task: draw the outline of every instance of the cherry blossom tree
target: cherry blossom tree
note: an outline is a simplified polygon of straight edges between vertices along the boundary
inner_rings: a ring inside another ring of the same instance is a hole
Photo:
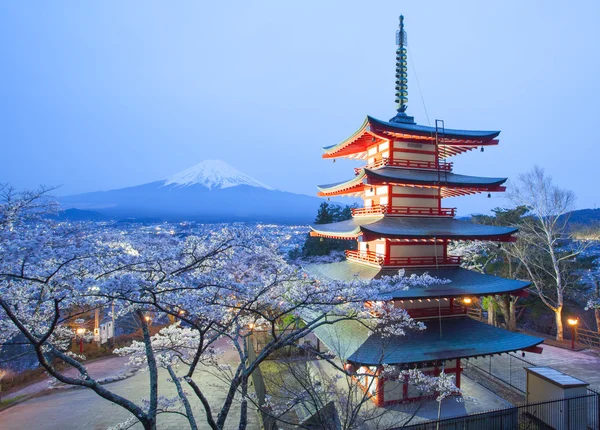
[[[386,299],[389,292],[417,285],[429,285],[444,282],[425,275],[406,277],[402,274],[377,280],[341,282],[312,278],[299,267],[286,264],[274,239],[246,228],[225,228],[187,237],[149,234],[142,230],[126,234],[84,223],[59,222],[47,216],[56,208],[44,190],[32,193],[19,193],[4,187],[4,198],[0,206],[0,342],[6,342],[19,332],[31,345],[41,366],[61,383],[87,388],[130,412],[132,416],[118,428],[126,428],[139,421],[145,429],[155,429],[159,414],[176,413],[186,416],[191,428],[202,427],[190,406],[190,395],[198,399],[204,410],[203,423],[213,429],[223,429],[235,400],[241,402],[239,429],[246,429],[248,417],[248,381],[253,371],[277,350],[294,345],[318,326],[348,320],[359,321],[381,335],[401,335],[405,331],[424,327]],[[146,365],[149,382],[148,396],[140,402],[120,396],[101,384],[89,374],[82,360],[67,351],[74,333],[68,325],[90,311],[101,309],[107,313],[114,307],[116,316],[130,315],[139,320],[143,339],[116,352],[131,355],[132,362]],[[199,369],[211,365],[220,370],[228,385],[224,403],[216,406],[209,403]],[[258,329],[270,331],[270,339],[256,354],[256,359],[249,361],[248,338]],[[150,315],[180,321],[181,326],[171,326],[153,337],[149,328]],[[237,353],[237,364],[229,368],[218,361],[218,346],[223,344]],[[159,394],[159,384],[175,384],[177,396],[169,399]],[[79,378],[70,377],[56,367],[58,360],[79,371]],[[169,378],[161,379],[159,369],[165,369]]]

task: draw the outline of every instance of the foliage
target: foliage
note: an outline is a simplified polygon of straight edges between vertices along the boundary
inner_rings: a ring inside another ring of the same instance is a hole
[[[349,240],[335,239],[312,237],[308,235],[300,253],[301,257],[305,259],[311,257],[328,255],[336,251],[342,251],[350,249],[355,249],[356,245],[355,241]],[[347,205],[343,207],[339,205],[323,202],[320,206],[315,220],[315,224],[324,224],[348,220],[352,218],[352,209],[355,205],[351,206]]]
[[[192,430],[199,427],[188,400],[189,395],[198,398],[204,407],[204,427],[223,429],[235,398],[240,400],[239,429],[246,428],[248,411],[248,380],[254,370],[275,351],[292,346],[318,326],[349,320],[358,321],[383,337],[401,335],[407,330],[421,330],[424,325],[411,319],[408,314],[385,299],[387,294],[395,290],[446,282],[425,275],[407,277],[401,272],[394,276],[371,281],[340,282],[312,278],[298,267],[289,264],[280,256],[278,239],[241,227],[213,230],[203,235],[150,234],[142,230],[125,234],[112,230],[99,230],[86,223],[65,223],[43,216],[52,209],[52,204],[46,204],[46,191],[24,194],[8,190],[0,207],[0,345],[21,333],[32,347],[39,363],[50,375],[62,383],[90,389],[103,398],[128,410],[132,417],[123,427],[137,420],[146,429],[156,429],[157,414],[178,413],[186,417]],[[73,356],[68,349],[74,335],[71,328],[75,322],[96,308],[109,315],[114,304],[115,317],[133,316],[140,326],[143,340],[116,352],[130,355],[132,362],[146,364],[149,381],[149,397],[140,400],[123,397],[100,384],[88,372],[80,357]],[[193,379],[201,367],[213,366],[229,384],[223,405],[209,405],[204,387]],[[247,341],[253,330],[269,330],[273,338],[256,353],[256,359],[249,363]],[[223,367],[218,361],[218,342],[224,343],[239,355],[236,367]],[[150,320],[166,317],[182,322],[163,329],[153,336],[149,328]],[[175,384],[178,395],[172,399],[158,396],[158,386],[165,383]],[[72,377],[54,363],[58,360],[79,371],[78,377]],[[160,380],[158,370],[161,366],[169,372],[169,381]],[[305,324],[296,324],[300,317]]]

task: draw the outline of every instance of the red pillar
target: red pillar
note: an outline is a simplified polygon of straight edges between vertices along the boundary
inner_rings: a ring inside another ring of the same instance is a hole
[[[376,378],[376,390],[375,395],[373,399],[376,406],[379,407],[383,407],[384,403],[384,386],[385,382],[383,376],[381,376],[382,368],[383,367],[379,367],[374,376]]]
[[[456,375],[455,384],[457,388],[460,388],[461,380],[461,374],[462,370],[461,365],[461,360],[459,359],[457,359],[457,366]]]

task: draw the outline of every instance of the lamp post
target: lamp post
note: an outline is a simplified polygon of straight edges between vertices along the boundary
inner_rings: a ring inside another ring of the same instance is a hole
[[[83,340],[86,329],[84,328],[77,328],[76,332],[79,338],[80,352],[81,353],[83,353]]]
[[[571,349],[574,349],[575,347],[576,329],[579,322],[579,318],[578,317],[576,318],[568,318],[568,320],[567,321],[571,328]]]

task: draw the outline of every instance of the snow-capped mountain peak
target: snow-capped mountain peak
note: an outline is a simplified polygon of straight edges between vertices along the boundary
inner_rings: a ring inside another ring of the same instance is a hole
[[[173,175],[169,178],[165,180],[165,185],[186,186],[196,185],[198,184],[206,187],[210,189],[221,189],[241,185],[245,185],[273,190],[273,188],[258,181],[239,171],[223,161],[219,160],[205,160],[193,166]]]

